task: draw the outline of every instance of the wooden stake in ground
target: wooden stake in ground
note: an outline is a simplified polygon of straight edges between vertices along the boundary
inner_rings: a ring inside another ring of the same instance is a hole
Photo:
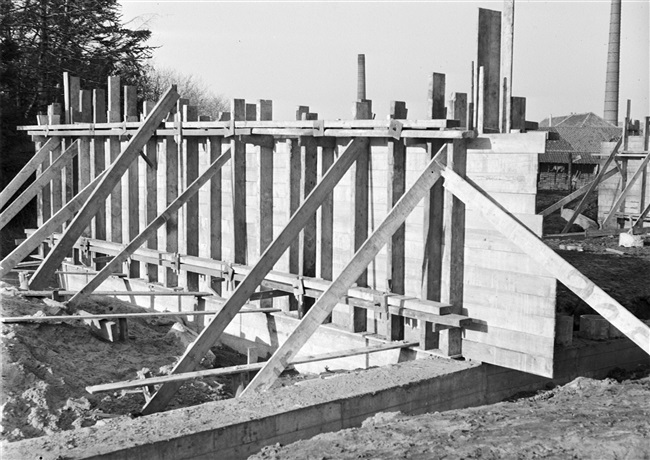
[[[172,375],[194,370],[209,348],[213,345],[242,306],[250,297],[265,277],[289,246],[297,237],[302,228],[348,170],[353,163],[368,145],[368,140],[361,138],[357,138],[351,142],[347,148],[340,156],[294,214],[289,222],[267,249],[243,281],[238,286],[219,312],[188,349],[172,371]],[[146,415],[163,410],[166,405],[180,386],[180,383],[169,383],[163,385],[152,397],[144,407],[142,413]]]
[[[44,287],[62,261],[72,249],[77,239],[88,225],[97,212],[129,166],[138,156],[146,143],[158,127],[163,119],[169,112],[179,97],[175,86],[172,86],[161,99],[120,155],[112,164],[108,171],[65,232],[56,246],[49,254],[35,273],[30,283],[30,288],[39,289]]]
[[[341,297],[345,295],[350,287],[400,226],[406,218],[440,177],[441,168],[436,161],[441,155],[446,154],[446,144],[434,157],[429,164],[408,191],[404,194],[375,231],[363,244],[352,259],[341,273],[307,313],[288,339],[273,355],[244,391],[241,396],[257,391],[264,391],[270,387],[317,329],[329,315]]]

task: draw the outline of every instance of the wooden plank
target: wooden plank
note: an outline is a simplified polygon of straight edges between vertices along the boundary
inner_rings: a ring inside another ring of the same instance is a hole
[[[500,110],[500,132],[505,133],[509,133],[512,125],[511,116],[513,110],[512,103],[512,87],[514,36],[514,0],[506,0],[503,7],[502,20],[500,62],[500,76],[502,84],[502,96]]]
[[[368,144],[367,150],[359,157],[351,169],[352,184],[351,205],[350,233],[352,236],[353,242],[350,256],[352,257],[365,241],[368,237],[369,223],[369,216],[368,212],[369,206],[369,168],[370,144]],[[365,100],[357,103],[357,110],[355,114],[355,119],[372,119],[371,101]],[[363,270],[360,275],[357,284],[363,287],[367,286],[367,270]],[[357,323],[365,324],[361,317]],[[366,312],[359,312],[358,313],[363,314]]]
[[[502,367],[506,367],[512,369],[519,369],[525,372],[540,375],[551,378],[553,375],[553,358],[543,357],[501,348],[491,345],[478,343],[466,340],[463,340],[463,352],[464,356],[470,356],[474,360],[490,363],[499,362]]]
[[[395,205],[405,192],[406,182],[406,146],[402,140],[389,140],[387,156],[388,183],[387,190],[387,212]],[[387,243],[386,272],[388,278],[386,287],[389,292],[405,294],[405,224],[402,224]],[[404,119],[408,116],[405,102],[392,100],[390,114],[391,119]]]
[[[44,186],[58,176],[65,166],[70,164],[71,160],[79,153],[79,143],[76,141],[71,145],[41,174],[13,201],[0,213],[0,229],[4,228],[14,216],[30,202]]]
[[[484,110],[485,100],[485,69],[483,65],[478,68],[477,87],[477,99],[475,108],[476,114],[476,129],[480,135],[485,132],[485,114]]]
[[[4,208],[9,201],[30,176],[36,172],[38,167],[42,164],[45,159],[49,159],[50,153],[51,150],[60,145],[60,138],[54,137],[47,140],[21,170],[0,193],[0,209]]]
[[[158,142],[154,137],[147,142],[144,153],[156,167],[151,167],[143,161],[139,162],[139,167],[145,171],[141,175],[142,182],[140,188],[143,192],[143,196],[141,196],[141,201],[145,209],[141,216],[141,221],[140,228],[145,228],[155,219],[158,214],[158,176],[157,172],[158,164]],[[154,264],[147,264],[146,268],[147,280],[150,282],[158,282],[158,267]],[[149,238],[147,242],[147,247],[155,250],[158,246],[158,236],[156,231]],[[154,104],[150,101],[143,101],[143,117],[146,118],[153,108]]]
[[[623,205],[626,198],[629,194],[632,188],[636,182],[642,175],[650,161],[650,154],[649,152],[641,162],[638,168],[632,176],[632,177],[628,179],[627,183],[622,191],[617,197],[611,208],[610,212],[602,223],[600,228],[605,228],[607,225],[613,218],[618,208]],[[572,218],[575,222],[576,213]]]
[[[448,115],[453,119],[460,121],[460,128],[467,128],[467,115],[468,111],[467,98],[467,93],[462,93],[454,92],[450,101],[448,109],[449,111]]]
[[[173,136],[165,137],[165,158],[163,171],[165,187],[164,186],[165,194],[164,204],[165,208],[175,200],[178,195],[178,170],[179,166],[178,149],[178,144]],[[179,218],[178,213],[174,213],[167,221],[165,227],[165,250],[170,253],[177,253],[179,249]],[[168,267],[164,273],[164,283],[166,287],[174,287],[178,285],[178,273],[173,269]]]
[[[215,174],[210,181],[209,200],[210,205],[209,210],[209,253],[211,258],[215,260],[222,260],[222,174]],[[222,150],[221,137],[208,137],[208,144],[207,148],[209,153],[211,162],[215,161],[221,154]],[[221,283],[211,283],[212,286],[218,294],[221,294]]]
[[[289,216],[292,216],[300,206],[301,201],[300,188],[302,167],[301,169],[301,154],[300,143],[298,139],[288,140],[289,152]],[[298,237],[289,247],[288,269],[290,273],[299,274],[300,270],[300,242]],[[288,306],[289,310],[298,310],[298,303],[296,297],[290,297]],[[300,106],[297,111],[297,117],[302,111]]]
[[[76,294],[70,299],[69,304],[73,305],[81,300],[85,296],[93,292],[105,280],[121,267],[121,264],[125,262],[133,253],[137,249],[145,243],[154,232],[159,228],[166,223],[170,216],[177,212],[180,207],[187,203],[212,176],[221,170],[221,168],[231,157],[230,150],[228,150],[212,163],[208,169],[191,183],[184,192],[177,197],[169,206],[140,233],[134,237],[128,245],[118,254]]]
[[[578,198],[586,194],[592,186],[594,181],[592,181],[570,194],[555,203],[539,213],[539,215],[543,216],[547,216],[556,211],[567,205]],[[606,172],[601,179],[601,183],[602,182],[612,177],[618,173],[618,168],[613,168]]]
[[[440,300],[451,305],[454,313],[460,313],[460,309],[463,302],[463,281],[465,234],[465,204],[446,190],[444,196],[443,224],[442,231],[444,240],[442,251],[441,289]],[[447,166],[463,177],[466,172],[467,157],[465,140],[455,140],[447,144]]]
[[[566,224],[561,233],[567,233],[573,224],[578,215],[581,214],[587,203],[590,193],[603,181],[603,177],[614,159],[622,143],[622,139],[620,139],[615,145],[606,161],[601,167],[599,172],[594,180],[590,185],[579,204],[574,211],[574,215]]]
[[[49,236],[60,228],[62,224],[70,220],[83,205],[99,182],[102,175],[102,173],[83,189],[69,202],[45,222],[33,233],[15,249],[0,262],[0,277],[3,277],[20,262],[28,256]]]
[[[526,130],[526,97],[511,97],[511,128],[514,129],[521,130],[522,132]]]
[[[106,168],[106,144],[105,139],[97,137],[92,138],[92,152],[93,158],[91,166],[92,172],[91,176],[93,180],[99,176]],[[106,95],[104,89],[93,90],[93,123],[98,124],[107,122]],[[92,222],[91,227],[91,237],[105,240],[107,236],[106,219],[106,205],[104,204],[99,206],[98,212]],[[96,264],[96,268],[101,269],[102,264]]]
[[[261,369],[266,363],[262,362],[235,366],[176,374],[166,376],[152,377],[145,379],[141,379],[90,386],[86,387],[87,391],[92,394],[115,391],[119,389],[139,388],[144,386],[186,381],[191,379],[235,374],[255,371]],[[419,342],[400,342],[398,343],[390,343],[342,351],[338,351],[316,355],[298,357],[287,366],[292,366],[314,362],[343,358],[365,354],[386,351],[394,349],[416,347]]]
[[[483,134],[479,137],[473,139],[469,139],[467,148],[469,154],[476,150],[488,150],[497,153],[510,153],[521,154],[526,153],[531,154],[544,153],[547,133],[545,132],[530,132],[525,134],[518,133],[504,134]]]
[[[122,242],[122,199],[121,182],[118,181],[111,192],[106,202],[107,207],[106,212],[108,221],[107,224],[107,238],[114,242]],[[120,77],[111,75],[108,79],[108,112],[107,114],[109,122],[121,122],[121,88]],[[109,165],[113,163],[119,155],[121,150],[120,141],[116,138],[109,138],[106,164]]]
[[[430,119],[442,119],[446,118],[445,97],[445,87],[446,75],[439,73],[433,73],[429,75],[428,94],[428,107],[427,114]]]
[[[193,256],[199,256],[199,198],[198,194],[193,194],[188,200],[185,206],[185,254]],[[185,138],[185,184],[192,184],[199,176],[199,140],[196,138]],[[199,290],[199,277],[198,273],[186,272],[187,282],[183,285],[190,290]],[[198,121],[198,108],[195,106],[184,106],[183,121]]]
[[[258,211],[259,253],[261,255],[271,243],[273,239],[273,233],[274,217],[273,213],[274,199],[273,192],[274,170],[274,154],[275,140],[271,137],[267,137],[262,139],[258,148],[258,173],[257,178],[259,194]],[[255,106],[255,119],[262,121],[267,121],[272,119],[272,100],[258,100]],[[269,299],[260,301],[260,307],[272,307],[273,301]],[[260,287],[260,291],[265,291],[265,288]]]
[[[466,203],[471,203],[483,212],[485,217],[500,231],[509,237],[523,251],[539,264],[544,267],[569,289],[650,355],[650,328],[637,318],[590,280],[558,255],[539,238],[497,203],[473,186],[469,181],[465,180],[449,169],[445,169],[442,174],[445,179],[445,187]]]
[[[177,374],[189,371],[195,368],[207,351],[220,336],[240,308],[252,294],[299,233],[309,218],[333,189],[359,155],[367,146],[367,140],[355,139],[341,155],[305,201],[293,215],[288,223],[267,249],[246,277],[238,286],[224,305],[222,309],[206,327],[188,349],[173,369],[171,374]],[[179,387],[178,384],[169,383],[162,386],[147,403],[143,409],[143,414],[148,414],[160,411],[164,408]]]
[[[113,163],[108,171],[91,195],[84,206],[73,220],[56,246],[48,255],[30,281],[30,287],[36,289],[45,286],[48,281],[62,261],[72,248],[84,229],[96,213],[99,206],[105,201],[111,190],[119,181],[121,177],[138,155],[140,151],[151,136],[162,119],[170,110],[178,97],[175,87],[171,87],[165,94],[137,133],[130,141],[118,158]]]
[[[645,218],[649,215],[650,215],[650,204],[648,204],[642,211],[633,226],[633,228],[638,229],[642,228],[643,227]]]
[[[158,312],[134,313],[93,314],[87,314],[82,316],[76,315],[54,316],[48,316],[36,317],[32,316],[14,317],[4,317],[0,318],[0,323],[10,324],[13,323],[27,323],[34,322],[38,323],[45,322],[53,322],[75,320],[100,319],[119,319],[150,318],[173,316],[171,317],[179,316],[183,317],[192,316],[203,316],[216,314],[219,310],[202,310],[204,311]],[[251,308],[239,310],[238,314],[243,314],[260,313],[264,314],[280,312],[280,309],[272,309]],[[131,296],[141,294],[128,291],[123,293],[109,294],[110,295],[120,295]],[[141,293],[146,294],[154,297],[156,293]],[[94,295],[108,295],[104,293]],[[225,299],[220,300],[225,302]]]
[[[415,182],[392,209],[383,221],[357,252],[350,262],[317,301],[294,330],[287,340],[282,344],[251,382],[240,396],[244,396],[248,393],[264,391],[268,389],[318,328],[330,314],[340,298],[358,278],[361,273],[374,258],[382,247],[399,227],[440,176],[439,167],[434,157]]]
[[[333,234],[334,210],[333,193],[329,193],[324,200],[320,208],[320,271],[319,276],[326,280],[332,280],[333,274]],[[335,144],[332,142],[323,142],[320,154],[320,174],[319,179],[322,179],[334,162],[334,154]]]
[[[234,138],[231,142],[232,155],[231,170],[232,203],[233,217],[233,241],[232,245],[234,257],[233,258],[236,263],[246,263],[248,254],[247,243],[246,202],[246,143]],[[245,100],[241,99],[233,99],[231,102],[231,115],[234,121],[241,121],[245,120]]]
[[[484,93],[483,104],[478,107],[483,117],[484,129],[500,131],[499,107],[500,103],[500,91],[501,81],[500,77],[501,49],[501,12],[487,9],[479,8],[478,27],[477,65],[479,69],[483,68],[484,81],[482,87]]]
[[[300,248],[299,274],[302,276],[312,277],[316,277],[316,261],[317,217],[315,212],[308,221],[300,234],[299,244]],[[317,182],[317,144],[313,138],[300,138],[300,144],[301,158],[300,191],[301,200],[304,200],[311,192]],[[299,305],[298,315],[301,317],[310,309],[313,304],[313,299],[309,298],[305,298]]]
[[[503,174],[480,173],[474,172],[468,174],[474,182],[478,183],[482,188],[488,192],[534,194],[537,190],[537,179],[536,175],[524,174]]]

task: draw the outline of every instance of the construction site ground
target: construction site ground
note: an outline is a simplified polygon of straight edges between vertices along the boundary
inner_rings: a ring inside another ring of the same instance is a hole
[[[323,435],[285,447],[269,446],[257,458],[510,458],[519,456],[523,458],[642,458],[650,456],[650,380],[647,369],[631,374],[615,374],[619,379],[636,378],[630,381],[580,379],[569,384],[531,397],[484,407],[411,417],[399,414],[379,415],[360,428]],[[147,367],[154,375],[167,374],[186,348],[189,332],[169,333],[173,325],[184,322],[181,317],[129,320],[129,341],[109,344],[96,338],[82,322],[2,324],[2,442],[10,442],[82,427],[99,425],[136,416],[145,401],[140,390],[90,395],[85,390],[85,386],[137,378],[137,371]],[[547,240],[558,253],[641,319],[650,319],[650,241],[642,248],[621,248],[617,236],[584,240]],[[188,381],[180,390],[169,410],[232,397],[239,381],[234,377]],[[1,299],[2,316],[45,315],[63,314],[55,304],[21,297],[11,285],[3,283]],[[559,313],[575,315],[577,325],[579,315],[593,313],[590,308],[562,286],[558,286],[557,307]],[[144,309],[109,298],[95,298],[82,307],[89,313],[139,311]],[[246,362],[244,357],[224,347],[215,346],[213,363],[204,361],[205,367],[222,367]],[[582,251],[560,249],[560,245],[579,246]]]

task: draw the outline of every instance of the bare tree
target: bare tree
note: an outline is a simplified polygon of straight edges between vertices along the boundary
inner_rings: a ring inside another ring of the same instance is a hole
[[[146,100],[156,101],[168,89],[171,84],[176,84],[181,97],[188,99],[191,105],[197,106],[200,115],[209,115],[213,120],[217,120],[220,112],[229,110],[228,100],[222,95],[215,94],[201,78],[191,74],[185,74],[174,69],[149,65],[146,70],[143,78],[140,82],[140,95]]]

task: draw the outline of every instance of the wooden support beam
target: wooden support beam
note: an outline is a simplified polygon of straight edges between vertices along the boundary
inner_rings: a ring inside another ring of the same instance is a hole
[[[231,143],[232,154],[231,171],[232,204],[233,218],[233,243],[232,245],[235,263],[241,263],[246,264],[248,255],[247,238],[246,208],[247,204],[246,195],[246,143],[239,139],[233,139]],[[231,102],[231,114],[233,121],[245,121],[245,100],[241,99],[233,99]]]
[[[107,227],[107,238],[112,242],[122,243],[122,202],[121,181],[117,181],[106,201]],[[121,88],[120,77],[111,75],[108,79],[108,113],[107,111],[108,122],[121,122]],[[120,153],[120,140],[116,137],[108,139],[108,149],[106,161],[107,169],[116,160]]]
[[[463,301],[464,267],[465,237],[465,204],[445,189],[444,198],[444,203],[442,233],[444,238],[442,254],[441,288],[440,301],[451,304],[454,313],[460,314]],[[450,168],[464,178],[466,171],[467,155],[466,140],[455,140],[447,143],[447,167]]]
[[[99,176],[106,169],[106,142],[104,138],[98,137],[92,138],[92,151],[93,159],[91,165],[91,176],[93,180]],[[104,89],[97,89],[93,91],[93,124],[107,123],[106,97]],[[106,206],[101,204],[91,226],[91,237],[99,239],[106,239]],[[96,265],[96,268],[101,269],[102,265]]]
[[[37,317],[33,316],[13,317],[4,317],[0,318],[0,323],[8,324],[15,323],[34,323],[51,322],[92,319],[101,320],[120,319],[151,318],[171,316],[173,317],[178,316],[184,317],[191,316],[204,316],[217,314],[219,310],[187,311],[175,312],[171,311],[159,312],[132,313],[94,314],[88,314],[83,316],[75,315],[51,316],[45,316]],[[245,314],[260,313],[265,314],[279,312],[282,310],[273,308],[266,309],[254,308],[240,310],[237,314]],[[115,293],[114,295],[126,295],[130,296],[137,295],[140,293],[127,291],[123,293]],[[31,296],[27,294],[21,294],[27,297]],[[97,295],[107,295],[105,294],[94,294]],[[226,299],[220,299],[222,302]]]
[[[588,192],[594,181],[592,181],[587,184],[553,204],[539,213],[538,214],[542,216],[547,216],[565,206],[584,195]],[[611,169],[604,174],[600,181],[602,182],[612,177],[618,173],[618,169],[614,168],[615,169]]]
[[[209,199],[210,206],[209,209],[209,253],[211,258],[215,260],[222,260],[222,174],[217,174],[212,177],[210,182]],[[215,161],[221,154],[222,150],[222,138],[218,137],[208,137],[207,149],[211,162]],[[212,283],[212,279],[210,283],[217,293],[221,295],[221,283]]]
[[[513,110],[512,103],[512,86],[513,64],[514,34],[514,20],[515,0],[505,0],[503,8],[502,19],[500,63],[500,76],[502,84],[502,93],[500,109],[500,132],[505,133],[509,133],[512,125],[512,119],[511,115]]]
[[[510,115],[511,129],[515,129],[524,132],[526,129],[526,97],[511,97],[511,104]]]
[[[650,204],[648,204],[642,211],[633,226],[632,225],[633,229],[641,229],[644,225],[644,221],[647,216],[650,215]]]
[[[536,235],[491,197],[480,190],[468,179],[464,179],[447,167],[442,173],[445,180],[445,187],[457,197],[467,204],[471,203],[473,208],[478,209],[486,220],[531,258],[585,302],[650,355],[650,327],[634,316],[624,307],[551,249]]]
[[[601,224],[601,228],[605,228],[609,222],[613,219],[617,212],[617,207],[622,206],[627,196],[636,182],[642,175],[650,161],[650,153],[645,155],[645,158],[641,162],[638,168],[633,175],[627,182],[625,187],[618,196],[614,202],[610,211],[605,219]]]
[[[301,173],[302,173],[301,160],[301,151],[299,139],[292,139],[287,141],[289,149],[289,216],[292,216],[300,206],[302,201],[300,193]],[[289,248],[289,264],[288,271],[299,276],[300,270],[300,242],[298,238],[292,242]],[[299,310],[299,306],[297,298],[290,296],[288,306],[289,310]],[[299,106],[296,112],[296,117],[301,117],[301,114],[309,111],[309,107]]]
[[[185,208],[185,249],[184,253],[191,256],[199,256],[199,194],[195,194],[188,199]],[[187,138],[184,140],[185,146],[185,184],[192,184],[199,176],[199,144],[197,138]],[[195,106],[184,106],[183,120],[189,122],[198,121],[198,108]],[[184,286],[190,290],[199,290],[199,276],[197,273],[187,272],[187,281]]]
[[[4,276],[19,263],[35,250],[47,238],[54,232],[61,228],[62,224],[70,220],[82,207],[87,199],[100,181],[103,172],[82,190],[69,202],[54,215],[44,223],[33,233],[15,249],[0,262],[0,278]]]
[[[60,138],[54,137],[47,140],[21,170],[0,193],[0,209],[4,208],[10,200],[30,176],[35,173],[44,160],[49,159],[50,151],[54,148],[60,145]]]
[[[445,97],[446,75],[441,73],[433,73],[429,76],[428,95],[428,111],[427,115],[432,119],[442,119],[446,118]]]
[[[278,349],[251,382],[242,394],[264,391],[268,389],[318,328],[329,315],[338,301],[356,280],[360,274],[374,258],[383,246],[395,232],[432,186],[440,177],[440,168],[436,162],[437,154],[409,189],[392,209],[383,221],[366,241],[336,279],[332,283],[298,325],[289,337]]]
[[[207,351],[219,337],[233,318],[236,313],[249,298],[278,260],[297,236],[312,215],[337,184],[356,159],[367,146],[367,140],[354,139],[300,207],[293,215],[289,222],[267,249],[246,277],[238,286],[220,311],[186,351],[172,371],[173,375],[189,371],[195,368]],[[178,384],[168,384],[161,387],[143,409],[143,414],[149,414],[162,410],[173,396],[179,386]]]
[[[208,169],[190,184],[186,190],[180,195],[155,219],[140,233],[132,239],[130,243],[117,255],[76,294],[71,298],[69,303],[73,305],[84,297],[92,292],[98,287],[130,257],[134,251],[144,244],[157,229],[164,225],[171,216],[177,212],[180,207],[187,203],[212,176],[220,171],[222,166],[231,158],[230,149],[229,149],[210,165]],[[198,286],[189,290],[198,289]]]
[[[179,383],[189,380],[198,378],[211,377],[256,371],[263,368],[265,362],[261,362],[206,370],[196,371],[157,377],[89,386],[85,388],[90,394],[94,394],[104,392],[111,392],[123,389],[137,388],[145,386],[163,384],[175,382]],[[301,356],[287,365],[292,366],[327,360],[338,359],[354,356],[385,351],[402,348],[410,348],[418,346],[418,342],[401,342],[397,343],[390,343],[342,351],[333,352],[316,355],[306,356]]]
[[[161,168],[160,182],[164,183],[164,193],[160,198],[160,208],[166,208],[177,198],[179,189],[178,178],[179,159],[178,157],[178,145],[174,136],[169,136],[165,138],[165,147],[163,164]],[[164,247],[167,253],[177,253],[179,250],[179,218],[178,213],[174,213],[166,223],[164,235]],[[167,267],[164,273],[164,283],[166,287],[176,287],[178,284],[178,273],[173,268]],[[175,116],[179,116],[176,112]]]
[[[273,233],[274,217],[273,213],[274,199],[273,193],[274,191],[273,183],[274,179],[274,154],[275,142],[272,137],[265,137],[259,145],[258,158],[258,162],[259,208],[258,221],[259,243],[259,255],[263,253],[273,240]],[[272,100],[258,100],[255,106],[255,118],[260,121],[270,121],[272,118]],[[261,307],[270,307],[274,304],[272,300],[263,300],[259,303]],[[263,292],[264,288],[260,287]]]
[[[455,120],[459,120],[461,129],[467,127],[468,112],[467,93],[462,93],[454,92],[449,102],[448,112],[448,117]]]
[[[320,255],[320,272],[318,276],[326,280],[332,280],[333,272],[333,233],[334,219],[333,215],[334,211],[333,193],[331,193],[324,199],[320,209],[320,233],[319,237]],[[319,179],[322,179],[334,162],[334,157],[335,143],[333,140],[322,142],[320,154],[320,172]]]
[[[478,106],[483,118],[483,129],[492,132],[499,132],[501,125],[499,115],[501,81],[500,76],[501,54],[501,12],[487,9],[479,8],[478,29],[477,66],[484,69],[484,81],[479,90],[483,89],[484,95],[482,103]]]
[[[155,167],[149,166],[144,160],[138,161],[140,181],[140,188],[139,200],[145,211],[140,213],[140,228],[145,228],[155,219],[158,214],[158,175],[157,171],[158,165],[158,142],[155,138],[151,138],[147,143],[144,149],[144,154],[152,163]],[[150,282],[157,282],[159,278],[158,275],[158,267],[154,264],[146,264],[146,279]],[[155,250],[158,246],[158,237],[157,232],[152,233],[147,241],[147,247]],[[150,101],[144,101],[142,117],[146,118],[151,111],[154,104]]]
[[[622,139],[619,139],[615,145],[610,155],[602,166],[594,181],[592,181],[579,204],[575,210],[573,215],[566,224],[561,233],[567,233],[575,221],[575,220],[582,212],[587,202],[587,200],[591,192],[598,186],[609,167],[614,160],[622,143]]]
[[[313,138],[300,138],[301,170],[300,179],[300,191],[301,201],[304,201],[314,188],[317,182],[317,144]],[[316,243],[317,217],[315,212],[310,218],[301,232],[299,239],[300,250],[299,259],[299,273],[301,276],[312,277],[316,277]],[[309,298],[306,298],[299,304],[298,315],[300,319],[310,309],[313,304],[313,299]]]
[[[74,219],[55,248],[50,252],[30,281],[30,287],[37,289],[46,285],[51,276],[74,245],[77,239],[95,215],[100,205],[104,203],[107,197],[131,164],[137,157],[140,151],[154,132],[160,122],[173,106],[178,98],[176,89],[173,85],[165,94],[142,126],[130,141],[118,158],[114,161],[107,173],[91,194],[86,203]]]
[[[402,140],[388,140],[387,167],[388,174],[387,195],[387,208],[388,212],[397,203],[404,193],[406,184],[406,146]],[[387,291],[403,295],[405,291],[405,227],[403,223],[391,237],[387,244],[386,273],[388,278],[385,286]],[[407,119],[407,110],[405,102],[399,101],[391,101],[390,115],[391,119]]]
[[[70,164],[72,160],[79,152],[79,142],[75,141],[40,175],[13,201],[0,213],[0,229],[4,228],[15,215],[27,205],[44,187],[47,184],[60,174],[63,168]]]

